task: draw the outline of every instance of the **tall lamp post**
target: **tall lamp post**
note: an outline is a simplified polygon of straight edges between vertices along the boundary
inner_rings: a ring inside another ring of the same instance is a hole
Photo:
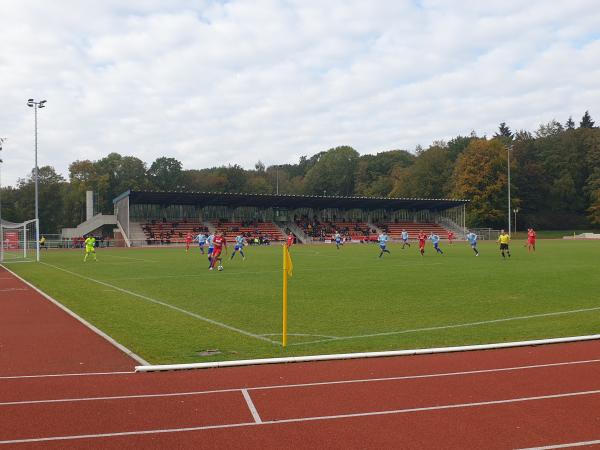
[[[510,153],[512,149],[512,145],[508,145],[510,146],[507,146],[507,162],[508,188],[507,193],[508,191],[508,231],[509,237],[511,234],[511,185],[510,162]]]
[[[0,262],[4,262],[4,241],[2,221],[1,200],[1,176],[0,179]],[[3,144],[6,140],[6,138],[0,138],[0,153],[2,150]],[[2,158],[0,156],[0,171],[1,169],[1,165],[3,162]]]
[[[514,217],[514,231],[516,234],[517,230],[517,213],[519,212],[519,208],[515,208],[513,209]]]
[[[35,164],[34,169],[35,191],[35,208],[36,230],[36,258],[39,262],[39,213],[38,188],[39,181],[38,178],[38,144],[37,121],[37,110],[45,107],[46,100],[36,101],[30,98],[27,103],[28,106],[34,108],[35,136]]]

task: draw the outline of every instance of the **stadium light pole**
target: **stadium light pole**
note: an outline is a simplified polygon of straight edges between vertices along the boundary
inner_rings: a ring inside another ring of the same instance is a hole
[[[511,221],[512,223],[511,216],[511,187],[510,160],[510,153],[512,149],[512,145],[508,145],[507,148],[507,164],[508,186],[508,231],[509,237],[511,234]]]
[[[39,260],[39,229],[40,225],[39,220],[39,211],[38,188],[39,181],[38,170],[38,142],[37,119],[37,110],[45,107],[46,100],[36,101],[30,98],[27,103],[28,106],[34,108],[34,122],[35,144],[35,164],[34,168],[35,194],[35,208],[36,230],[36,260],[40,261]]]
[[[0,156],[0,262],[4,262],[4,243],[2,215],[1,190],[2,187],[1,182],[1,168],[3,161],[3,160]],[[0,152],[1,152],[3,148],[3,144],[6,140],[6,138],[0,138]]]

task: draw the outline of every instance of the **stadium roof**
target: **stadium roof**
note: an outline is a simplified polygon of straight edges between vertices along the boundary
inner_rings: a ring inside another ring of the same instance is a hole
[[[234,207],[249,206],[253,207],[306,208],[324,209],[329,208],[350,209],[354,208],[376,210],[374,209],[442,210],[466,204],[470,200],[453,199],[398,198],[314,195],[260,194],[232,193],[202,192],[164,192],[138,191],[128,190],[114,199],[112,203],[116,203],[120,200],[129,197],[130,204],[143,204],[215,206],[213,205]]]

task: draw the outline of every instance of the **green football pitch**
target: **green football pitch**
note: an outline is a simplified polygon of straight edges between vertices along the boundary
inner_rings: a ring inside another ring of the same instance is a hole
[[[43,251],[41,263],[11,264],[9,268],[151,363],[183,363],[256,358],[407,349],[476,344],[592,334],[600,333],[600,242],[539,240],[537,253],[530,255],[519,240],[512,243],[512,258],[503,261],[495,243],[481,241],[479,258],[463,243],[442,246],[446,254],[438,256],[428,244],[426,255],[421,257],[415,245],[403,251],[398,243],[390,245],[391,254],[379,259],[377,245],[353,244],[336,251],[335,245],[295,246],[292,250],[294,274],[289,283],[289,335],[287,348],[281,347],[282,289],[282,246],[248,247],[245,262],[237,255],[233,261],[226,259],[223,272],[208,272],[206,258],[194,247],[188,255],[182,248],[98,249],[98,261],[83,262],[82,250]]]

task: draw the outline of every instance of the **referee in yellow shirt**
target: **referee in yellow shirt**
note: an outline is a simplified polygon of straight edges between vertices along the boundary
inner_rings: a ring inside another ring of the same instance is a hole
[[[501,230],[501,232],[499,236],[498,241],[500,244],[500,250],[503,258],[506,258],[505,251],[509,258],[510,258],[509,244],[510,240],[510,236],[504,231],[506,230]]]

